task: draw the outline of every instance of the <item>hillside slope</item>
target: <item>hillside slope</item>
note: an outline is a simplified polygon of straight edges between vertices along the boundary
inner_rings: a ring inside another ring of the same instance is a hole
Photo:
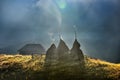
[[[108,79],[109,80],[119,80],[120,78],[120,64],[116,64],[103,61],[98,59],[94,59],[87,57],[85,57],[85,68],[83,73],[77,73],[77,69],[75,72],[75,74],[73,70],[73,73],[65,72],[65,68],[63,69],[60,68],[55,70],[55,72],[52,72],[52,79],[51,77],[51,73],[49,76],[47,73],[44,69],[44,65],[45,55],[35,55],[33,58],[29,55],[24,56],[20,55],[6,55],[2,54],[4,55],[0,55],[0,80],[42,80],[58,80],[62,79],[63,80],[78,80],[82,79],[87,80],[96,80],[94,79],[104,80]],[[74,77],[69,78],[65,78],[65,77],[69,77],[72,76]],[[66,74],[70,74],[69,76],[65,76],[67,75]],[[58,74],[56,73],[57,71],[58,73]],[[65,74],[63,73],[67,73]],[[72,75],[74,74],[74,76]],[[62,78],[59,78],[60,77]]]

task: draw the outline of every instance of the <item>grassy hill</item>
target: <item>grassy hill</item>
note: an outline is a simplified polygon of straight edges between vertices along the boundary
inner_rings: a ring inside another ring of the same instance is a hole
[[[4,55],[0,55],[0,80],[62,80],[95,80],[95,79],[102,80],[120,80],[120,64],[117,64],[111,63],[97,59],[94,59],[89,57],[85,57],[85,63],[84,67],[85,67],[82,73],[80,72],[79,72],[78,68],[75,67],[73,71],[72,69],[72,72],[66,72],[65,69],[70,69],[67,67],[56,69],[50,74],[47,73],[50,73],[44,70],[44,65],[45,55],[35,55],[32,59],[31,55],[6,55],[2,54]]]

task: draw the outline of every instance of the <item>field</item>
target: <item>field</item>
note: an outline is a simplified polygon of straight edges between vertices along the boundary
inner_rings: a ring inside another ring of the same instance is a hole
[[[2,54],[1,56],[0,54],[0,80],[62,80],[95,80],[95,79],[102,80],[120,80],[120,64],[111,63],[97,59],[95,59],[85,56],[85,63],[84,68],[82,72],[77,72],[80,70],[76,70],[80,68],[77,68],[72,70],[72,72],[66,72],[65,69],[69,69],[68,67],[66,68],[59,68],[52,71],[51,72],[45,71],[44,66],[45,55],[34,55],[34,57],[33,57],[30,55],[6,55]]]

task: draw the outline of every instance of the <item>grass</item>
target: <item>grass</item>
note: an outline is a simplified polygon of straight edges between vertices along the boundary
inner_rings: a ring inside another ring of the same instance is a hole
[[[120,79],[120,64],[117,64],[104,61],[100,60],[101,59],[96,59],[86,58],[86,69],[89,75],[92,76],[93,75],[99,77],[104,77],[109,79],[116,80]]]
[[[4,55],[0,55],[0,80],[82,80],[92,80],[96,79],[101,80],[119,80],[120,78],[120,64],[111,63],[109,62],[103,61],[99,59],[94,59],[86,56],[85,59],[85,63],[84,67],[83,72],[80,72],[79,69],[81,69],[76,67],[76,66],[70,68],[66,67],[62,68],[58,68],[51,71],[45,71],[44,69],[44,65],[45,55],[37,55],[32,58],[31,55],[6,55],[2,54]]]

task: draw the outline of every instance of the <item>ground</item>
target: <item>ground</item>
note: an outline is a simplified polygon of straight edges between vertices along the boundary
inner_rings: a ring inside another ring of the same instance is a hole
[[[9,55],[1,54],[0,57],[0,80],[62,80],[95,80],[95,79],[102,80],[120,80],[120,64],[117,64],[108,62],[98,59],[91,58],[87,56],[85,56],[85,63],[84,67],[83,72],[80,73],[78,69],[80,68],[75,68],[71,71],[73,72],[65,72],[65,69],[69,70],[68,69],[70,68],[66,67],[62,68],[54,69],[54,71],[49,74],[47,73],[49,72],[45,71],[44,66],[45,55],[34,55],[34,57],[33,57],[30,55]]]

